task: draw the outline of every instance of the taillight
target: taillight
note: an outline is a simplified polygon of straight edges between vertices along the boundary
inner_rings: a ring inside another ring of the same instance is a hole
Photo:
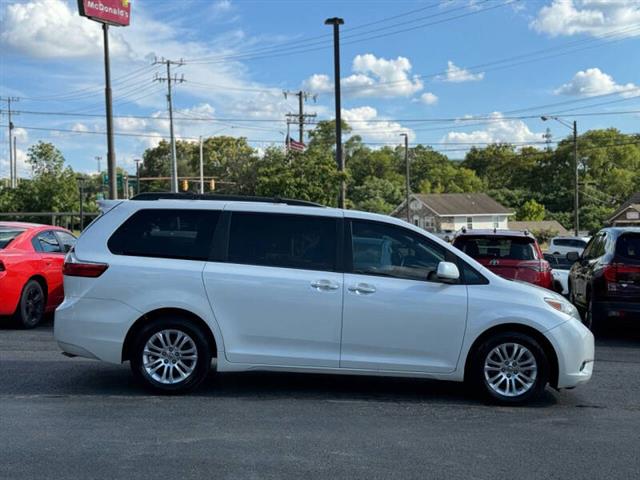
[[[94,278],[98,277],[107,270],[109,264],[99,263],[86,263],[74,261],[69,261],[68,257],[63,266],[63,275],[68,276]]]
[[[618,284],[636,284],[640,285],[640,266],[631,266],[620,264],[613,264],[611,265],[607,265],[603,270],[603,274],[604,278],[607,283],[607,287],[609,291],[618,291]]]

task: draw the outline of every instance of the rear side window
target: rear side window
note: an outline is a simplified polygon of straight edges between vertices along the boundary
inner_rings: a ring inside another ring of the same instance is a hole
[[[234,212],[231,218],[228,255],[228,261],[232,263],[312,270],[334,271],[337,266],[337,219],[315,216]]]
[[[61,244],[64,252],[67,252],[75,245],[76,239],[73,235],[62,231],[57,231],[56,233]]]
[[[22,229],[0,228],[0,251],[6,247],[19,235],[25,231]]]
[[[616,255],[618,256],[640,261],[640,234],[631,233],[627,233],[620,236],[617,241],[616,246]]]
[[[37,235],[35,241],[36,245],[36,250],[41,252],[48,253],[62,253],[62,249],[54,232],[52,231],[46,231]]]
[[[454,245],[465,253],[473,258],[527,260],[534,260],[538,259],[538,254],[534,242],[531,238],[523,237],[460,237],[455,241]]]
[[[190,260],[207,260],[211,250],[213,235],[220,216],[220,211],[196,210],[151,209],[138,211],[120,226],[108,241],[108,247],[111,252],[117,255],[166,258]]]
[[[572,241],[567,239],[556,239],[553,241],[554,245],[561,246],[573,246],[572,243]]]

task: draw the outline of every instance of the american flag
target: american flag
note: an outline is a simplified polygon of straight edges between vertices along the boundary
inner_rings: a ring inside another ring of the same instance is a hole
[[[300,152],[304,152],[304,151],[306,147],[304,143],[302,142],[297,141],[290,138],[287,138],[287,148],[290,150]]]

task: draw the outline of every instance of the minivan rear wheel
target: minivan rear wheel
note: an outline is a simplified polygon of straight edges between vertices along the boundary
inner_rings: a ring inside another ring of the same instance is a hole
[[[477,391],[492,402],[508,405],[516,405],[526,403],[540,396],[544,390],[548,380],[548,360],[544,351],[537,341],[531,336],[523,333],[515,332],[506,332],[497,334],[486,341],[477,349],[471,372],[471,379]]]
[[[153,320],[139,331],[134,340],[131,355],[131,366],[134,376],[146,386],[160,393],[175,394],[187,392],[197,387],[206,377],[210,369],[211,353],[205,335],[200,328],[185,318],[168,316],[164,316]]]

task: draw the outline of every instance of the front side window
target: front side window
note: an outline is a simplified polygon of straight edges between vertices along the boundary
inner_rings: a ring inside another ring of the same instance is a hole
[[[278,214],[234,212],[231,218],[229,238],[228,261],[232,263],[312,270],[333,271],[337,269],[337,219],[327,217]]]
[[[413,232],[397,226],[380,223],[361,221],[352,221],[352,251],[353,273],[368,275],[378,275],[411,280],[436,281],[436,275],[438,264],[445,259],[446,252],[444,248]]]
[[[37,243],[39,247],[39,251],[46,253],[62,253],[62,249],[54,232],[50,231],[46,231],[41,233],[37,236]]]
[[[181,259],[188,260],[207,260],[210,254],[213,235],[220,215],[220,211],[196,210],[150,209],[138,211],[119,227],[108,242],[108,247],[112,253],[119,255]]]

